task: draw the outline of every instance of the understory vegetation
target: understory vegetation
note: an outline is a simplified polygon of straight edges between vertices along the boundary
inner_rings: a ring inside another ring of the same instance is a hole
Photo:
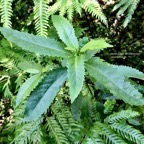
[[[144,38],[142,37],[144,29],[144,6],[142,0],[51,0],[1,0],[0,3],[0,100],[0,143],[5,144],[144,144],[144,72],[144,43]]]

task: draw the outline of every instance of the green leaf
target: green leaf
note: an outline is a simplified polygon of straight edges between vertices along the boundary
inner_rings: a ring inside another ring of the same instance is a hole
[[[32,76],[25,81],[20,88],[16,98],[16,106],[14,107],[17,107],[22,101],[22,100],[26,98],[37,85],[41,78],[41,75],[39,74]]]
[[[75,49],[76,51],[78,48],[79,47],[77,38],[76,38],[74,30],[72,26],[64,17],[56,15],[54,15],[53,17],[52,15],[52,20],[55,27],[60,38],[67,46]]]
[[[24,72],[33,73],[35,74],[36,73],[40,73],[41,72],[43,67],[40,65],[40,64],[29,61],[22,61],[24,62],[20,62],[18,65],[18,66],[20,69],[26,71]]]
[[[66,57],[71,56],[71,53],[69,51],[65,50],[62,44],[53,39],[37,36],[30,34],[22,32],[16,31],[18,30],[13,30],[8,28],[4,28],[0,27],[1,34],[2,33],[5,37],[5,38],[19,46],[23,48],[21,49],[27,50],[31,52],[38,53],[36,54],[43,55],[51,56]]]
[[[76,56],[68,59],[67,61],[68,75],[68,79],[70,87],[70,96],[71,102],[72,102],[76,99],[80,92],[82,88],[83,84],[85,71],[84,70],[84,60],[83,55],[79,55],[81,56]]]
[[[55,70],[54,70],[47,75],[44,79],[32,93],[28,100],[27,100],[25,108],[25,120],[27,121],[36,120],[45,112],[46,112],[49,107],[53,101],[57,93],[60,89],[60,88],[65,81],[67,77],[66,69],[60,68]]]
[[[107,89],[117,97],[120,99],[121,99],[127,103],[131,104],[132,105],[144,105],[144,98],[142,98],[142,94],[138,92],[138,91],[131,83],[127,81],[125,76],[124,73],[121,73],[115,68],[111,65],[107,63],[103,62],[99,59],[98,58],[96,59],[92,58],[86,65],[86,68],[89,74],[96,79],[99,83],[104,85]]]
[[[117,69],[120,73],[128,77],[135,78],[139,79],[144,80],[144,73],[143,73],[136,69],[126,66],[121,66],[113,65],[113,67]]]
[[[101,51],[99,50],[103,50],[105,48],[109,47],[113,47],[113,46],[107,43],[104,39],[100,38],[101,39],[92,40],[83,46],[81,50],[80,51],[80,52],[84,52],[88,50],[95,50],[95,53]]]

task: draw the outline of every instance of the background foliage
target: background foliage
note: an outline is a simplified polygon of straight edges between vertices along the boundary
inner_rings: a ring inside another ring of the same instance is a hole
[[[20,106],[15,109],[15,103],[16,95],[24,93],[25,97],[29,96],[30,94],[42,80],[46,76],[48,72],[61,66],[61,59],[44,56],[40,56],[23,50],[17,46],[7,41],[1,35],[0,40],[0,96],[1,100],[0,103],[0,142],[8,144],[9,143],[59,143],[57,144],[66,143],[118,143],[144,143],[144,138],[140,131],[144,134],[144,106],[131,106],[120,100],[117,100],[104,86],[97,82],[93,84],[90,82],[92,78],[86,76],[86,82],[83,87],[82,91],[72,105],[71,104],[68,93],[68,83],[65,83],[58,94],[50,108],[43,116],[35,122],[23,122],[24,105],[25,101],[22,101]],[[68,18],[72,23],[76,31],[76,35],[79,39],[79,44],[82,46],[93,38],[105,38],[109,43],[113,45],[113,48],[103,50],[95,55],[100,57],[112,64],[123,65],[130,66],[144,72],[144,61],[143,44],[144,40],[142,36],[144,29],[143,14],[144,16],[144,6],[142,0],[130,0],[129,2],[124,0],[117,1],[99,0],[101,1],[75,0],[46,0],[28,0],[1,0],[0,11],[1,21],[0,25],[4,27],[10,27],[14,29],[35,34],[46,37],[47,36],[59,40],[58,36],[51,20],[51,14],[59,14]],[[131,79],[136,81],[131,81],[140,92],[144,94],[143,80]],[[43,76],[38,74],[33,79],[33,85],[28,90],[29,81],[32,75],[38,72],[43,72]],[[25,89],[26,91],[22,91],[21,85],[27,81]]]

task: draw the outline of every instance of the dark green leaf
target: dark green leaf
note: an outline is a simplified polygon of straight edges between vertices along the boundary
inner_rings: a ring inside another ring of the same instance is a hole
[[[132,105],[144,105],[144,97],[143,99],[141,92],[140,94],[136,88],[135,90],[135,88],[131,83],[126,80],[125,76],[125,72],[122,73],[117,69],[111,65],[107,63],[103,62],[99,59],[94,59],[94,58],[90,60],[86,65],[87,70],[91,76],[95,78],[98,82],[102,84],[112,93],[117,97]],[[128,74],[126,70],[127,75],[131,76],[129,72]]]
[[[71,55],[72,54],[68,51],[64,49],[62,44],[53,39],[37,36],[30,34],[22,32],[19,32],[19,31],[6,28],[2,28],[0,27],[1,34],[2,33],[5,37],[5,38],[26,50],[42,55],[52,56],[67,57]]]
[[[37,120],[41,115],[42,114],[47,111],[47,110],[53,101],[57,93],[60,89],[60,88],[65,81],[67,77],[66,69],[60,68],[55,70],[54,70],[48,74],[48,76],[44,78],[44,79],[32,93],[28,100],[27,100],[25,108],[25,119],[26,121]]]

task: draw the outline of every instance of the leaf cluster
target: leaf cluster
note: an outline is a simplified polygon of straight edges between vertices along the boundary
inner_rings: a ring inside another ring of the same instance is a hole
[[[0,30],[4,37],[10,41],[10,44],[6,40],[2,40],[0,51],[0,70],[2,69],[0,76],[0,88],[3,88],[5,98],[10,98],[14,112],[11,116],[7,126],[9,127],[5,130],[5,125],[2,129],[4,137],[2,137],[2,142],[11,143],[87,143],[85,144],[93,143],[136,143],[140,144],[144,143],[144,137],[142,133],[131,125],[137,125],[133,122],[139,123],[140,119],[134,119],[141,114],[140,113],[132,110],[123,110],[119,112],[115,112],[115,109],[118,105],[119,99],[125,102],[118,110],[123,109],[123,105],[129,107],[138,106],[143,112],[144,99],[142,93],[142,86],[139,85],[139,89],[134,79],[144,80],[144,74],[136,69],[125,66],[112,65],[97,57],[94,56],[101,51],[112,46],[104,38],[90,39],[85,37],[80,39],[76,37],[76,32],[70,22],[67,21],[63,16],[53,15],[51,19],[59,38],[56,40],[47,36],[48,21],[48,16],[45,11],[50,10],[50,15],[60,11],[60,15],[68,14],[68,18],[72,21],[72,16],[75,10],[82,16],[82,9],[101,19],[103,23],[107,24],[106,20],[97,1],[88,1],[84,0],[80,1],[75,0],[71,1],[60,0],[53,4],[50,1],[34,0],[34,15],[35,25],[38,36],[35,35],[17,31],[12,29],[0,27]],[[125,3],[121,1],[116,6],[115,10],[121,8],[117,15],[121,15],[126,9],[132,9],[127,13],[130,13],[129,17],[131,17],[138,2],[134,3],[126,2]],[[11,27],[10,20],[7,23],[5,27]],[[111,96],[102,95],[104,90],[104,93],[109,92]],[[96,94],[95,88],[100,90],[99,95]],[[99,97],[105,101],[99,103]],[[125,26],[128,24],[129,20],[126,19]],[[6,139],[6,135],[8,135],[10,139]],[[62,7],[62,2],[64,3],[63,8]],[[9,18],[12,16],[9,13]],[[48,6],[50,3],[51,7]]]

